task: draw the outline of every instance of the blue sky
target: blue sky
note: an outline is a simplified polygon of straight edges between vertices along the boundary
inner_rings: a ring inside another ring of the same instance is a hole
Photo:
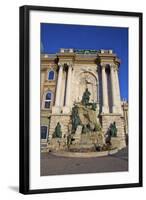
[[[121,99],[124,99],[123,98],[128,100],[128,28],[110,27],[94,26],[76,25],[54,24],[41,24],[41,42],[43,46],[43,52],[46,53],[54,53],[59,52],[60,48],[64,48],[87,49],[93,49],[97,50],[102,49],[113,49],[113,50],[121,60],[121,63],[119,71],[119,76],[121,95]]]

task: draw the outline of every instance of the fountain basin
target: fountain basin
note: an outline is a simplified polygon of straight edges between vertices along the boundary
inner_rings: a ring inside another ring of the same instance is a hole
[[[74,157],[85,158],[100,157],[106,156],[114,154],[118,152],[118,149],[117,148],[115,149],[105,151],[93,152],[70,152],[66,151],[52,152],[48,152],[51,154],[56,156],[69,157]]]

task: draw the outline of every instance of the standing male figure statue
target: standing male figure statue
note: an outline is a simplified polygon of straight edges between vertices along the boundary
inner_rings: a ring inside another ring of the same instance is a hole
[[[88,105],[91,93],[89,91],[87,87],[84,93],[83,94],[82,99],[82,103],[85,107],[86,106]]]

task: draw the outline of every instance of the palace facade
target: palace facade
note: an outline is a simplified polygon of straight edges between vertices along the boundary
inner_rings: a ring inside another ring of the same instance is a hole
[[[72,108],[75,103],[81,102],[83,94],[87,87],[91,94],[90,99],[90,103],[96,103],[96,108],[97,116],[98,120],[101,125],[103,131],[105,135],[111,123],[116,122],[118,138],[120,138],[121,143],[120,144],[121,148],[125,147],[126,143],[126,136],[128,133],[128,103],[125,101],[121,101],[119,80],[118,76],[118,72],[120,64],[120,61],[115,53],[111,50],[85,50],[65,49],[61,49],[59,53],[53,54],[41,54],[41,88],[40,92],[41,100],[41,139],[43,142],[51,140],[55,128],[57,123],[60,122],[63,134],[67,136],[70,131],[71,127],[71,116]]]

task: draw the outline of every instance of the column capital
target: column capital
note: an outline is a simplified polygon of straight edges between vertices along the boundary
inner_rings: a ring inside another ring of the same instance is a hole
[[[58,63],[59,68],[63,68],[64,63]]]
[[[73,70],[73,64],[70,63],[68,66],[68,71],[69,69]]]
[[[105,69],[107,65],[108,64],[102,63],[100,65],[102,69]]]
[[[119,69],[119,65],[117,64],[115,64],[115,70],[118,71]]]
[[[64,69],[64,70],[69,71],[69,70],[73,70],[73,64],[69,62],[63,64],[66,65]]]
[[[71,67],[73,70],[73,64],[69,62],[62,62],[58,63],[58,66],[64,68],[62,69],[66,71]]]
[[[63,70],[63,64],[62,63],[58,63],[58,67],[57,70],[58,72]]]
[[[113,63],[114,64],[109,64],[111,69],[114,69],[114,72],[115,70],[118,71],[118,65],[117,65]]]

